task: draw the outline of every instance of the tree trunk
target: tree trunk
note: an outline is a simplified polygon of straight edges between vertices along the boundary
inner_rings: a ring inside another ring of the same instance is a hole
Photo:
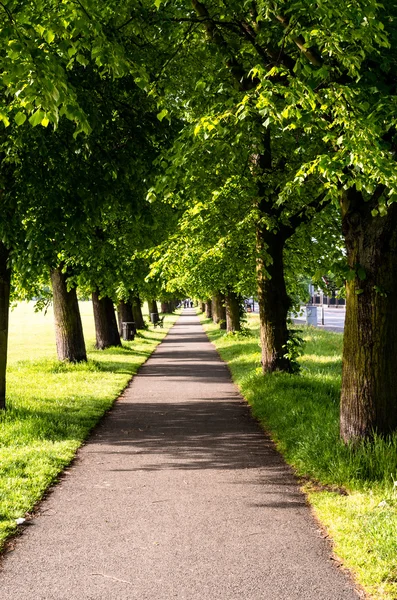
[[[365,201],[360,193],[351,190],[342,200],[342,226],[346,242],[348,265],[357,275],[347,283],[347,295],[343,358],[340,427],[342,439],[346,442],[372,437],[375,431],[382,436],[397,429],[397,246],[397,205],[393,203],[385,216],[372,217],[371,212],[379,202]]]
[[[212,304],[211,299],[208,299],[205,305],[205,309],[206,317],[208,318],[212,318]]]
[[[149,315],[153,314],[159,315],[157,303],[155,299],[149,299],[148,301]]]
[[[257,274],[261,345],[262,351],[262,368],[264,373],[279,371],[291,372],[291,365],[289,359],[285,355],[289,336],[287,325],[287,319],[291,304],[286,289],[284,274],[283,254],[286,238],[280,230],[276,233],[267,230],[257,229]]]
[[[7,358],[8,336],[9,308],[11,271],[8,264],[9,251],[1,241],[0,244],[0,409],[6,409],[6,372]]]
[[[92,293],[92,297],[96,336],[96,348],[102,350],[112,346],[121,346],[120,334],[118,330],[113,301],[107,296],[100,298],[98,290]]]
[[[139,295],[134,295],[131,299],[132,308],[133,316],[133,321],[134,319],[136,329],[141,329],[141,330],[146,328],[144,320],[142,313],[141,301],[140,300]]]
[[[205,304],[204,302],[200,302],[200,309],[203,314],[205,311]]]
[[[212,319],[215,324],[217,324],[219,321],[218,313],[219,311],[219,299],[218,295],[214,295],[211,300],[212,304]]]
[[[85,344],[79,308],[76,291],[76,288],[67,289],[67,275],[62,272],[62,267],[51,270],[51,278],[53,294],[53,302],[57,353],[59,361],[81,362],[87,360]]]
[[[173,311],[172,307],[172,303],[171,301],[167,301],[165,302],[161,302],[161,311],[162,313],[171,314]]]
[[[213,319],[214,323],[219,324],[220,329],[226,329],[226,313],[225,298],[223,294],[219,293],[212,298],[213,315]]]
[[[241,330],[240,315],[240,303],[239,296],[235,293],[231,291],[228,291],[225,296],[226,312],[226,329],[228,333],[240,331]]]
[[[222,293],[221,297],[222,299],[219,306],[219,326],[221,330],[226,330],[227,326],[227,321],[226,304],[225,297]]]
[[[122,322],[133,322],[134,320],[132,308],[132,303],[121,300],[118,304],[117,309],[118,319],[119,331],[121,337],[122,335]]]

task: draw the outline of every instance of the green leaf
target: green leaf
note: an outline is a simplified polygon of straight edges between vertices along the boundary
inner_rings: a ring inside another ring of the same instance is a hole
[[[50,30],[47,30],[43,36],[46,41],[50,44],[55,38],[55,34]]]
[[[163,109],[162,111],[157,114],[157,117],[159,121],[161,121],[168,115],[168,111],[167,109]]]
[[[15,116],[14,119],[18,126],[22,125],[26,120],[27,118],[26,114],[22,112],[18,112]]]
[[[155,0],[154,3],[157,9],[159,9],[161,4],[163,0]]]
[[[365,280],[367,276],[366,273],[365,269],[362,266],[358,266],[357,271],[357,275],[360,280],[363,281]]]
[[[79,53],[79,54],[76,55],[76,58],[77,62],[84,66],[87,66],[89,63],[85,56]]]
[[[350,281],[354,280],[356,276],[356,272],[354,270],[350,269],[349,270],[346,274],[346,281]]]
[[[2,121],[5,127],[8,127],[10,123],[10,122],[7,116],[4,112],[0,112],[0,121]]]
[[[29,123],[34,127],[40,124],[45,116],[45,114],[42,110],[38,109],[29,119]]]

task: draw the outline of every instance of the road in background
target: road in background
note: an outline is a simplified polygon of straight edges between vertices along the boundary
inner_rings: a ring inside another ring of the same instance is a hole
[[[344,328],[346,310],[345,306],[329,306],[313,305],[313,308],[317,308],[317,326],[329,330],[343,332]],[[295,314],[292,315],[293,321],[299,324],[307,324],[306,310],[306,306],[302,306],[300,313]],[[257,314],[259,313],[259,306],[256,300],[253,304],[253,308],[250,312]],[[251,308],[252,306],[252,299],[251,301]]]
[[[334,331],[338,331],[343,332],[344,328],[346,310],[344,306],[336,307],[318,306],[312,306],[317,308],[317,326]],[[302,306],[300,314],[293,316],[294,323],[306,323],[306,307]]]

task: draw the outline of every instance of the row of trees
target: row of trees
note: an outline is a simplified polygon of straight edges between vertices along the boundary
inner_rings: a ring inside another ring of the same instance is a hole
[[[98,295],[129,300],[136,282],[146,287],[163,281],[169,294],[178,291],[204,298],[225,296],[232,329],[239,294],[257,293],[259,297],[263,372],[290,371],[288,314],[299,287],[297,274],[328,270],[334,262],[344,263],[343,275],[348,284],[341,406],[341,434],[345,442],[397,429],[397,398],[394,363],[397,339],[394,293],[397,279],[395,255],[396,233],[395,168],[396,30],[397,6],[383,6],[375,0],[357,0],[353,5],[340,0],[270,2],[266,0],[149,0],[101,3],[97,0],[57,3],[53,0],[43,0],[36,6],[11,2],[3,6],[0,45],[3,60],[1,119],[5,126],[1,139],[4,218],[1,228],[0,267],[0,370],[4,366],[7,296],[12,264],[16,289],[31,290],[51,270],[72,289],[78,285]],[[151,251],[151,283],[146,276],[149,247]]]
[[[156,281],[146,282],[149,267],[144,250],[163,240],[167,233],[164,221],[171,227],[176,211],[169,207],[152,206],[145,201],[147,189],[157,173],[152,161],[168,145],[173,130],[157,119],[157,104],[138,85],[131,65],[126,63],[127,43],[123,50],[89,11],[72,3],[43,2],[34,7],[10,2],[1,14],[3,70],[2,75],[3,127],[0,137],[2,205],[2,219],[0,226],[0,406],[5,406],[5,374],[7,350],[9,300],[41,295],[44,288],[51,282],[58,356],[60,360],[82,361],[87,359],[77,299],[77,288],[85,296],[92,296],[98,349],[121,344],[115,316],[114,301],[118,304],[119,320],[135,321],[137,328],[144,327],[140,304],[144,298],[151,301],[151,312],[157,312],[156,297],[160,297],[160,284]],[[103,21],[107,14],[105,9],[96,15]]]
[[[234,210],[236,198],[240,211],[233,228],[222,218],[224,229],[213,246],[209,241],[206,217],[195,216],[194,226],[208,243],[205,260],[231,251],[230,270],[220,268],[228,281],[244,281],[244,267],[256,260],[256,282],[260,311],[263,372],[289,370],[287,318],[291,303],[284,275],[290,253],[303,248],[295,235],[307,224],[315,225],[310,237],[333,249],[341,231],[346,251],[347,302],[341,404],[341,436],[346,441],[372,436],[373,432],[387,433],[397,428],[397,399],[394,363],[397,341],[395,299],[396,272],[395,249],[396,224],[395,185],[396,172],[395,156],[396,44],[396,7],[372,1],[341,2],[232,2],[192,0],[161,4],[157,20],[159,31],[167,23],[167,43],[176,46],[184,38],[183,47],[174,59],[173,73],[182,73],[181,79],[171,75],[163,86],[168,109],[183,117],[185,125],[166,166],[166,181],[157,186],[158,194],[173,193],[176,204],[185,202],[190,212],[207,215],[220,195],[223,214]],[[186,67],[195,63],[202,66],[189,90],[189,99],[179,102],[186,90]],[[329,228],[334,219],[338,209],[339,230]],[[249,248],[241,262],[240,241]],[[224,281],[217,289],[227,290]],[[179,80],[182,87],[174,92]]]

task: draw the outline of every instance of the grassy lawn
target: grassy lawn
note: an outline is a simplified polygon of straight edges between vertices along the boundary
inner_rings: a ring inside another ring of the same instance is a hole
[[[259,327],[258,316],[249,315],[248,330],[245,334],[225,335],[207,319],[202,322],[225,362],[229,364],[234,380],[252,407],[253,414],[271,434],[278,448],[297,473],[318,518],[333,538],[335,552],[354,573],[357,581],[376,599],[397,599],[397,435],[385,441],[377,439],[373,444],[363,445],[353,451],[339,441],[339,400],[341,373],[342,334],[304,327],[302,335],[306,342],[305,353],[301,358],[302,371],[300,375],[275,374],[262,377],[260,366]]]
[[[23,517],[32,508],[59,473],[72,459],[77,449],[93,427],[125,387],[131,377],[151,354],[176,319],[175,315],[166,316],[164,329],[152,328],[136,337],[133,342],[123,342],[123,348],[112,348],[105,351],[94,350],[95,336],[91,302],[84,302],[80,305],[89,359],[88,363],[75,365],[60,363],[56,360],[55,341],[52,312],[48,311],[47,315],[33,312],[33,304],[21,304],[10,314],[10,329],[7,396],[8,409],[0,418],[0,548],[8,535],[15,531],[17,518]]]

